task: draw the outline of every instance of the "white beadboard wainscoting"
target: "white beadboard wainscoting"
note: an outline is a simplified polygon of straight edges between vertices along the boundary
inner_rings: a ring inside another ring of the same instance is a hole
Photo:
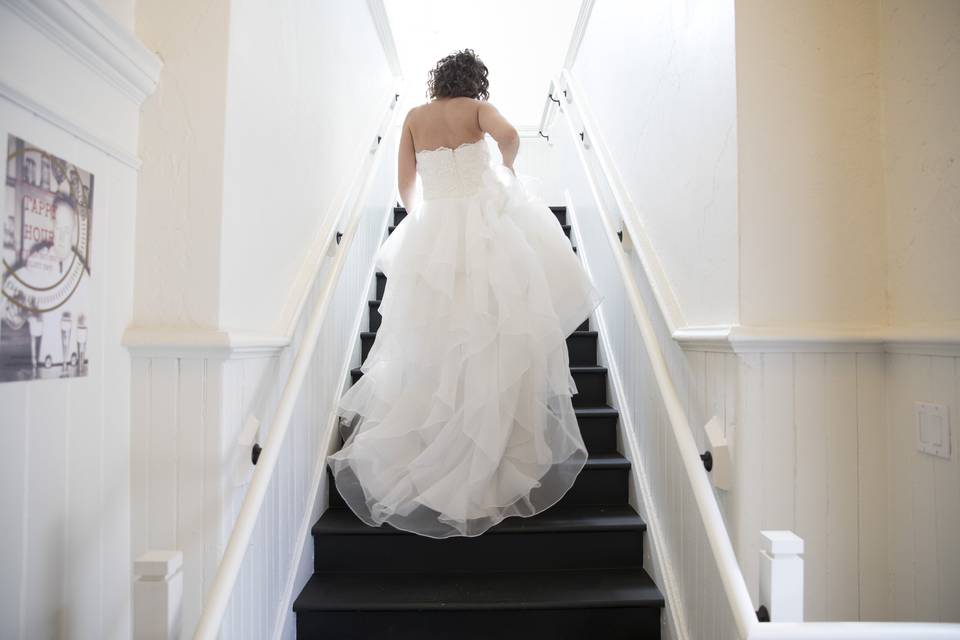
[[[883,409],[883,353],[874,352],[786,352],[722,353],[687,348],[687,376],[702,412],[713,412],[721,396],[734,434],[730,437],[735,473],[734,487],[727,499],[727,521],[752,597],[757,597],[759,563],[757,532],[763,529],[792,529],[805,540],[805,613],[806,620],[886,620],[886,469]]]
[[[247,418],[254,414],[263,425],[256,440],[262,444],[312,308],[322,290],[333,257],[326,256],[316,274],[297,323],[290,339],[259,339],[249,336],[169,336],[169,344],[149,335],[134,335],[132,460],[133,474],[133,556],[152,549],[181,549],[184,554],[183,637],[193,633],[251,475],[250,447],[237,444]],[[234,639],[292,638],[295,634],[292,601],[311,573],[313,555],[310,530],[326,498],[325,457],[337,435],[331,411],[359,357],[358,331],[366,317],[374,273],[373,258],[392,216],[396,165],[390,157],[373,167],[376,172],[331,303],[290,427],[222,626],[222,637]],[[394,154],[396,128],[392,126],[383,143],[387,155]]]
[[[898,620],[923,620],[960,622],[960,432],[960,357],[914,353],[887,353],[886,358],[886,454],[888,489],[887,513],[889,596],[890,616]],[[951,429],[951,458],[945,459],[918,452],[914,405],[918,401],[947,405]]]
[[[36,2],[5,0],[0,3],[0,129],[0,143],[6,151],[8,135],[14,135],[94,174],[91,256],[88,295],[88,370],[86,376],[0,383],[0,430],[4,438],[5,461],[0,470],[0,638],[97,638],[118,640],[131,637],[131,599],[129,459],[130,359],[119,340],[132,315],[135,216],[137,199],[137,139],[139,108],[158,80],[161,62],[94,4],[70,1]],[[6,213],[13,204],[12,198],[2,206]]]
[[[854,620],[960,622],[960,469],[957,417],[960,404],[960,359],[947,348],[929,347],[905,353],[831,341],[794,346],[795,350],[723,352],[690,344],[686,347],[687,372],[697,405],[706,416],[725,411],[728,425],[735,428],[731,441],[737,480],[726,505],[728,522],[750,590],[756,597],[758,562],[754,532],[760,529],[792,529],[805,540],[805,618],[809,620]],[[951,459],[945,459],[918,452],[915,401],[946,405],[951,423]]]

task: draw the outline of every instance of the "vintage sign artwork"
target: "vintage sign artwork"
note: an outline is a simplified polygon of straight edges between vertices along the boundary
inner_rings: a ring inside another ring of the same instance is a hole
[[[0,289],[0,382],[85,376],[89,366],[87,343],[89,315],[90,255],[94,191],[94,175],[17,137],[9,135],[8,144],[4,206],[2,210],[2,268]]]

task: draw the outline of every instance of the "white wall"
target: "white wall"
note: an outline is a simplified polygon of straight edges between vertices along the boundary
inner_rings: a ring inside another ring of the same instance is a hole
[[[738,320],[737,192],[736,181],[738,139],[734,47],[734,2],[708,0],[688,3],[670,2],[596,2],[572,71],[587,95],[579,97],[595,120],[604,143],[641,218],[679,304],[685,324],[695,326],[732,324]]]
[[[957,62],[960,58],[960,4],[949,0],[922,0],[908,3],[885,0],[880,3],[881,62],[885,76],[883,103],[885,123],[884,154],[888,266],[888,286],[890,321],[896,325],[960,325],[960,291],[955,274],[960,273],[960,164],[956,155],[960,144],[960,74]]]
[[[94,5],[67,2],[56,15],[47,14],[39,3],[0,3],[0,140],[12,133],[92,172],[95,178],[90,287],[89,347],[90,365],[88,376],[0,384],[0,419],[8,458],[0,470],[0,507],[5,517],[0,532],[0,638],[129,638],[131,634],[131,586],[129,420],[130,359],[119,338],[132,317],[134,228],[137,194],[137,126],[140,104],[160,64]]]
[[[296,276],[316,235],[327,223],[372,142],[371,136],[393,91],[393,79],[366,2],[330,3],[299,0],[265,3],[248,0],[232,0],[230,7],[230,46],[225,125],[219,303],[221,328],[285,333],[284,305],[303,295]]]
[[[285,334],[295,309],[305,294],[306,274],[301,272],[313,242],[334,223],[329,217],[340,205],[372,140],[368,139],[394,90],[392,76],[367,3],[339,5],[292,0],[268,5],[244,0],[218,0],[212,4],[143,1],[137,4],[138,34],[167,61],[159,90],[144,108],[141,147],[143,159],[137,254],[137,326]]]
[[[165,62],[158,90],[143,106],[140,146],[143,163],[140,178],[136,255],[136,324],[216,328],[219,322],[220,253],[223,194],[223,157],[229,0],[218,0],[201,4],[187,0],[141,0],[137,5],[137,33],[147,47],[157,52]]]
[[[824,0],[790,3],[737,0],[736,5],[741,325],[878,325],[886,323],[886,279],[881,140],[880,70],[878,65],[877,2],[870,0],[835,3]]]

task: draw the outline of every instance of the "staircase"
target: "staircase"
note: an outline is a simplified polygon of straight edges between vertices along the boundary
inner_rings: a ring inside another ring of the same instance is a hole
[[[294,603],[299,638],[350,639],[525,639],[659,639],[663,597],[642,566],[645,524],[628,502],[629,461],[617,451],[618,412],[606,403],[607,369],[597,364],[597,332],[589,328],[589,319],[567,338],[571,370],[579,391],[572,399],[590,458],[570,491],[553,508],[529,518],[509,517],[479,536],[432,539],[398,530],[386,524],[376,528],[365,525],[345,506],[327,467],[330,507],[313,526],[314,573]],[[362,358],[366,359],[380,324],[379,305],[387,282],[383,273],[377,273],[376,300],[370,300],[369,331],[361,332]],[[551,207],[568,238],[570,234],[564,207]],[[397,207],[391,232],[407,213]],[[363,374],[358,367],[350,372],[354,382]]]

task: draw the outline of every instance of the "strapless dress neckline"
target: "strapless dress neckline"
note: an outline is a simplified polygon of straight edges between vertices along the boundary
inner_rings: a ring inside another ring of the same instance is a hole
[[[463,143],[454,147],[442,146],[431,149],[422,149],[415,151],[415,155],[426,153],[444,151],[449,151],[453,152],[465,147],[479,144],[486,142],[486,135],[475,141]]]

